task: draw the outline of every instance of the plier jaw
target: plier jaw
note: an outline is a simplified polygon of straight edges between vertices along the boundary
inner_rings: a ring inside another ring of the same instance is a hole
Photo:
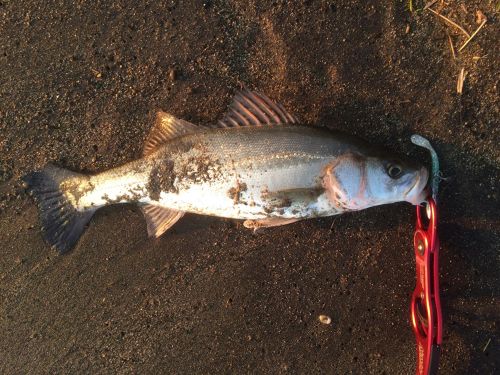
[[[417,217],[414,238],[414,249],[416,264],[416,286],[411,299],[411,320],[417,343],[417,375],[428,375],[437,374],[438,365],[442,340],[442,316],[439,292],[439,266],[438,262],[439,248],[439,240],[437,234],[438,217],[436,204],[433,198],[429,197],[425,208],[417,206],[416,213]]]

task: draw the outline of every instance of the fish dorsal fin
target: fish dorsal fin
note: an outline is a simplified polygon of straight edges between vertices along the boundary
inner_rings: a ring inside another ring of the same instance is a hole
[[[236,94],[231,104],[227,113],[223,119],[218,122],[219,127],[259,126],[270,125],[274,125],[293,124],[298,122],[297,118],[291,114],[280,104],[273,101],[263,94],[247,90],[242,90]]]
[[[185,120],[178,119],[170,114],[161,111],[157,112],[156,120],[145,142],[144,147],[143,155],[146,156],[152,153],[160,146],[169,140],[187,134],[193,133],[199,130],[197,126]]]
[[[158,238],[181,218],[184,214],[184,212],[162,207],[154,204],[146,204],[141,206],[140,207],[146,220],[147,226],[148,236]]]

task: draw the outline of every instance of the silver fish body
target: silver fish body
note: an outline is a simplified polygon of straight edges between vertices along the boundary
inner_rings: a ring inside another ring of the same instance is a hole
[[[293,126],[289,127],[232,128],[212,129],[174,139],[149,156],[104,173],[92,177],[81,187],[88,192],[80,196],[76,206],[82,211],[92,206],[98,207],[111,203],[139,202],[144,203],[157,202],[163,206],[181,211],[239,219],[260,219],[268,217],[303,218],[334,215],[342,212],[342,207],[337,207],[328,200],[322,186],[322,179],[326,167],[342,155],[361,152],[361,148],[342,134],[312,127]]]
[[[50,166],[27,179],[29,188],[41,202],[42,223],[49,224],[52,219],[57,223],[45,231],[47,240],[62,252],[72,247],[95,210],[108,204],[136,202],[144,209],[150,235],[159,236],[186,212],[245,220],[245,226],[253,228],[281,225],[303,219],[333,215],[377,205],[405,200],[418,205],[425,197],[424,188],[427,181],[427,170],[419,165],[384,154],[358,138],[320,128],[297,125],[293,116],[261,94],[246,92],[237,97],[232,112],[220,128],[205,128],[196,126],[160,112],[157,123],[146,143],[146,153],[143,158],[99,174],[87,176]],[[48,198],[44,195],[46,191],[56,191]],[[261,124],[266,120],[277,124]],[[228,122],[238,126],[227,127]],[[52,199],[52,206],[48,206],[48,200]],[[58,214],[55,209],[64,211]]]

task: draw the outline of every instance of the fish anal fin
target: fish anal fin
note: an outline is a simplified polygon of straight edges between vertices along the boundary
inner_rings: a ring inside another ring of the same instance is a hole
[[[140,206],[146,220],[148,235],[150,237],[159,237],[179,220],[184,214],[184,212],[163,207],[158,205],[152,204],[146,204]]]
[[[246,228],[253,229],[254,232],[262,228],[265,228],[285,225],[293,223],[302,219],[298,218],[287,218],[271,217],[269,218],[253,220],[245,220],[243,224]]]
[[[159,110],[156,115],[156,120],[145,142],[144,146],[143,155],[146,156],[152,153],[160,146],[166,142],[177,137],[199,131],[199,127],[187,121],[179,119],[168,113]]]
[[[279,125],[294,124],[298,122],[297,118],[291,114],[280,104],[273,101],[263,94],[245,89],[237,93],[234,98],[225,117],[217,123],[219,127],[259,126],[270,125]]]

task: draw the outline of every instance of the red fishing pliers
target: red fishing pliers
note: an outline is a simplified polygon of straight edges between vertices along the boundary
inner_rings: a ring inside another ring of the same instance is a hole
[[[437,233],[438,217],[436,201],[430,196],[425,207],[417,206],[416,213],[417,218],[414,236],[414,248],[416,264],[416,286],[411,299],[411,320],[417,343],[417,358],[416,375],[430,375],[437,374],[438,365],[442,340],[442,316],[439,292],[439,266],[438,262],[439,248],[439,241]]]

